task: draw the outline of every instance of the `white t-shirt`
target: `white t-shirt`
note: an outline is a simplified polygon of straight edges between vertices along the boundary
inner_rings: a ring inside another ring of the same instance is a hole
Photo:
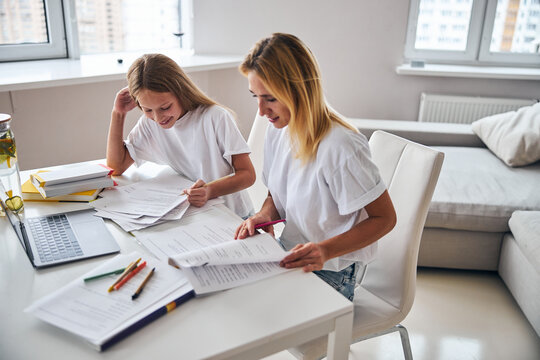
[[[224,108],[215,105],[208,107],[200,107],[187,113],[175,122],[172,128],[164,129],[155,122],[143,115],[129,134],[125,144],[137,167],[148,161],[168,165],[178,173],[193,181],[200,179],[207,182],[235,173],[232,164],[232,155],[250,153],[250,149],[238,129],[230,113]],[[253,206],[246,190],[223,196],[226,206],[242,217],[247,216],[253,212]]]
[[[386,189],[376,166],[372,161],[367,140],[363,135],[336,124],[320,143],[316,158],[303,166],[300,160],[293,157],[288,128],[276,129],[270,123],[266,133],[264,154],[263,181],[268,188],[281,218],[286,219],[286,224],[280,239],[287,251],[299,243],[313,242],[317,243],[350,230],[354,225],[367,218],[367,213],[363,208],[378,198]],[[377,242],[369,246],[326,262],[323,270],[339,271],[355,262],[362,262],[366,264],[374,258],[377,247]]]

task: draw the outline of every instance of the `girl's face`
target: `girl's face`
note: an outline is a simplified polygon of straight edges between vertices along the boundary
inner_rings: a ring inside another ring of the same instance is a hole
[[[174,126],[175,122],[185,114],[185,112],[175,95],[169,92],[157,92],[146,89],[142,89],[138,95],[137,100],[145,115],[160,125],[163,129],[168,129]]]
[[[259,113],[261,116],[265,116],[274,126],[274,127],[279,129],[287,126],[290,120],[290,112],[287,107],[272,96],[267,90],[263,83],[253,70],[247,74],[249,85],[249,90],[258,101]]]

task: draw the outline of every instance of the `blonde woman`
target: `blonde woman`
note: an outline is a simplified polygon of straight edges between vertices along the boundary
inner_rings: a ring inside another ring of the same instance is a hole
[[[168,165],[178,173],[195,182],[191,188],[186,190],[189,202],[196,206],[202,206],[210,199],[221,196],[225,199],[225,204],[243,218],[253,214],[253,206],[245,189],[255,182],[255,172],[249,156],[249,147],[240,133],[230,112],[209,98],[193,83],[176,62],[162,54],[146,54],[137,59],[130,67],[127,74],[128,86],[117,93],[112,111],[107,148],[107,165],[114,169],[114,175],[121,174],[134,163],[138,166],[147,161]],[[126,114],[137,106],[144,112],[124,142],[123,131]]]
[[[255,225],[279,219],[286,219],[286,224],[280,239],[282,246],[292,252],[281,261],[280,265],[287,268],[302,267],[305,272],[312,271],[349,299],[353,299],[356,276],[375,255],[376,241],[391,230],[395,225],[396,217],[392,202],[376,167],[371,160],[368,143],[365,137],[349,125],[327,105],[324,98],[318,66],[311,52],[297,37],[287,34],[277,33],[258,42],[246,57],[239,69],[247,77],[250,91],[257,100],[260,115],[269,120],[264,148],[263,180],[269,191],[261,210],[241,224],[236,231],[236,238],[243,239],[255,233]]]

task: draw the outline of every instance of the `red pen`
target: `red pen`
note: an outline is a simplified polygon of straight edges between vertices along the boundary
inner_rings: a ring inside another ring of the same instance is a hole
[[[283,219],[279,219],[281,220],[269,221],[271,222],[260,223],[255,225],[255,229],[261,228],[266,226],[273,225],[277,223],[284,222],[287,220]]]
[[[127,275],[124,279],[114,286],[114,289],[117,290],[133,277],[141,270],[146,266],[146,261],[145,261],[142,263],[136,268]]]

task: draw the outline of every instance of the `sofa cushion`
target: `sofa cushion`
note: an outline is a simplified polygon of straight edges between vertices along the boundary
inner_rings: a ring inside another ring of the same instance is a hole
[[[461,230],[496,232],[509,232],[508,221],[515,210],[540,210],[540,162],[526,167],[513,168],[506,165],[487,148],[447,147],[434,147],[445,153],[445,158],[437,185],[433,196],[425,226]]]
[[[540,103],[534,104],[536,105],[523,107],[517,110],[490,116],[480,119],[472,123],[471,128],[493,153],[510,166],[521,166],[528,165],[540,160]]]
[[[515,211],[511,216],[509,223],[510,228],[518,246],[521,250],[527,259],[540,274],[540,211]]]

